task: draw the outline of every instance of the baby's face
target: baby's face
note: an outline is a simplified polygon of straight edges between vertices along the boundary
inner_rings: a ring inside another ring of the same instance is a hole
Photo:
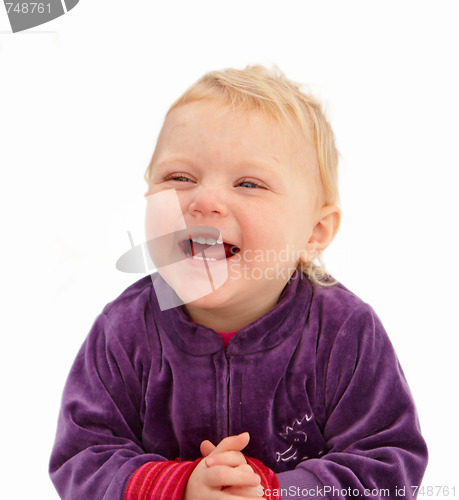
[[[148,195],[175,189],[186,226],[192,228],[203,226],[217,228],[225,245],[216,244],[198,256],[201,244],[208,244],[213,235],[206,230],[192,229],[192,239],[199,241],[179,242],[184,259],[181,263],[182,286],[176,281],[170,284],[184,301],[192,319],[205,324],[206,315],[218,314],[227,317],[241,317],[241,323],[249,323],[264,314],[276,304],[282,290],[297,266],[301,256],[306,257],[320,210],[321,189],[315,148],[298,132],[281,126],[258,112],[234,112],[229,107],[213,102],[206,101],[190,103],[175,109],[167,117],[152,160],[152,172]],[[197,285],[197,272],[218,271],[224,268],[227,278],[221,286],[211,293],[190,302],[186,299],[187,289]]]

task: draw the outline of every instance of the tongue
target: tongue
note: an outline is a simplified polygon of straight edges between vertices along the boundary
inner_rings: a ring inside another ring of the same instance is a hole
[[[223,245],[218,243],[213,245],[202,244],[194,242],[192,242],[192,251],[193,255],[199,255],[203,257],[216,259],[217,260],[222,260],[230,257],[234,255],[234,252],[230,251],[233,247],[232,245],[225,243]]]
[[[226,258],[229,258],[239,252],[239,248],[233,245],[226,243],[224,243],[225,252]]]

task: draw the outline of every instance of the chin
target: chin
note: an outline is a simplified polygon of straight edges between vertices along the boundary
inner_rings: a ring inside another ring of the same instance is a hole
[[[175,292],[184,304],[197,302],[203,299],[208,300],[207,297],[211,296],[227,283],[228,277],[228,269],[225,261],[209,264],[191,259],[186,259],[168,266],[163,267],[158,271],[162,277],[166,282]]]
[[[212,309],[220,309],[231,306],[232,302],[231,298],[231,294],[224,289],[225,285],[220,288],[212,291],[206,295],[198,297],[193,300],[184,300],[180,297],[185,304],[185,305],[189,305],[194,308],[205,309],[209,310]]]

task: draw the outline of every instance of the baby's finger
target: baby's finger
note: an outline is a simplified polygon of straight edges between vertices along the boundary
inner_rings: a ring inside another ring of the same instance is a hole
[[[237,467],[237,470],[239,470],[251,473],[255,473],[253,469],[249,464],[245,463]]]
[[[241,451],[249,444],[250,437],[248,431],[243,433],[235,436],[230,436],[222,440],[212,452],[214,454],[223,452],[228,451]]]
[[[230,486],[257,487],[261,481],[259,476],[246,470],[239,470],[241,469],[218,465],[207,469],[204,482],[208,486],[212,488],[218,488]]]
[[[247,464],[246,460],[244,456],[241,452],[235,451],[229,451],[225,452],[212,454],[205,459],[206,465],[209,467],[217,465],[226,465],[232,467],[236,467],[241,466]]]
[[[232,486],[234,487],[229,487],[224,490],[226,494],[231,494],[231,499],[233,496],[237,496],[245,498],[262,498],[263,494],[263,491],[261,487],[246,487]]]
[[[208,440],[206,440],[202,442],[200,446],[200,450],[203,457],[207,457],[216,447]]]

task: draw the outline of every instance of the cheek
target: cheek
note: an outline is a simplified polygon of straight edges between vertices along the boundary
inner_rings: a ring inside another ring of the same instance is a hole
[[[286,246],[295,246],[307,242],[308,236],[307,232],[309,225],[308,208],[304,200],[300,200],[295,204],[295,196],[290,199],[282,199],[277,204],[256,205],[247,203],[243,205],[237,204],[238,210],[237,216],[244,239],[247,248],[269,249],[278,250],[286,248]]]
[[[176,231],[181,231],[186,229],[185,221],[183,217],[180,203],[175,191],[170,189],[151,192],[146,198],[145,225],[147,240],[158,238],[164,235],[171,234]]]
[[[252,227],[247,240],[251,248],[267,251],[274,251],[278,252],[284,249],[292,243],[292,236],[293,232],[283,222],[281,218],[274,218],[270,219],[264,219],[259,221],[255,228]]]
[[[189,201],[187,195],[186,197],[186,193],[182,192],[178,191],[180,192],[177,192],[177,196],[181,210],[181,211],[183,215],[187,213],[188,211]]]
[[[185,190],[174,190],[177,199],[180,207],[181,213],[184,217],[189,211],[189,207],[192,202],[192,195],[191,190],[187,190],[183,189]]]

